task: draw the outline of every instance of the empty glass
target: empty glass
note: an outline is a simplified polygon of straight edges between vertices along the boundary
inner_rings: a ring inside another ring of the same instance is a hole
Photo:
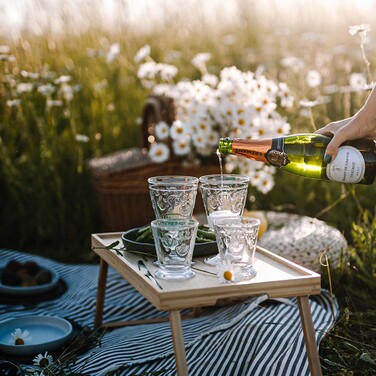
[[[237,218],[243,214],[244,209],[247,197],[247,193],[249,182],[249,177],[245,175],[233,174],[220,174],[216,175],[206,175],[199,178],[201,195],[203,200],[209,227],[213,230],[213,220],[221,218]],[[212,265],[216,265],[220,260],[219,256],[217,255],[205,259],[205,263]]]
[[[196,274],[191,270],[191,265],[198,225],[197,221],[193,219],[183,219],[163,218],[151,221],[151,225],[157,254],[159,269],[155,272],[155,276],[162,279],[173,280],[182,280],[192,278]]]
[[[195,204],[198,184],[198,178],[189,176],[161,176],[151,177],[148,179],[150,196],[156,218],[191,218]]]
[[[231,263],[235,276],[235,280],[249,279],[254,277],[256,275],[256,271],[254,267],[254,261],[257,242],[257,238],[260,225],[260,221],[258,218],[244,217],[239,217],[237,218],[232,218],[218,219],[214,221],[214,228],[216,236],[220,259],[227,263]]]

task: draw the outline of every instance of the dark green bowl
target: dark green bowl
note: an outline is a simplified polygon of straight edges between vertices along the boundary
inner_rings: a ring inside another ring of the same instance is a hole
[[[150,254],[156,255],[156,252],[154,243],[148,243],[136,242],[137,235],[140,228],[135,228],[129,230],[122,234],[122,239],[125,249],[131,251],[135,251],[144,252]],[[210,241],[212,242],[198,243],[195,244],[193,257],[209,256],[218,253],[217,243],[214,241]]]

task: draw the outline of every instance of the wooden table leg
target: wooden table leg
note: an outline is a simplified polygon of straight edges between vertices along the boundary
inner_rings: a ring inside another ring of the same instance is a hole
[[[183,333],[182,333],[180,310],[169,311],[169,317],[172,334],[174,348],[176,367],[178,376],[188,376],[188,371],[185,352]]]
[[[322,372],[320,362],[318,351],[316,343],[315,334],[309,302],[309,296],[301,296],[297,297],[300,313],[304,337],[309,365],[311,373],[311,376],[322,376]]]
[[[99,269],[98,284],[97,291],[96,308],[94,324],[94,328],[98,328],[102,325],[103,315],[104,303],[106,288],[107,279],[108,271],[108,265],[101,257]]]

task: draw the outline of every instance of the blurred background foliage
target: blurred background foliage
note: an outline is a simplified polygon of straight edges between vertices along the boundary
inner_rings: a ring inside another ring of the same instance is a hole
[[[372,76],[368,78],[359,38],[348,34],[349,25],[368,23],[376,31],[375,22],[369,11],[375,2],[352,2],[258,1],[236,0],[227,2],[213,1],[203,2],[196,0],[176,3],[172,1],[109,1],[105,7],[100,1],[54,2],[35,0],[15,3],[16,13],[5,0],[0,3],[0,11],[5,22],[1,25],[0,94],[0,246],[34,252],[65,261],[91,261],[90,234],[101,230],[98,210],[86,165],[88,159],[119,150],[139,145],[142,107],[149,93],[137,80],[137,66],[132,58],[145,43],[150,45],[152,58],[156,61],[177,65],[180,77],[192,79],[201,77],[190,61],[198,52],[209,52],[212,56],[207,70],[216,75],[223,67],[234,65],[243,70],[263,69],[266,76],[276,81],[287,82],[296,98],[294,106],[286,115],[292,127],[292,133],[310,132],[328,122],[352,115],[361,107],[368,95],[368,91],[340,90],[349,86],[350,74],[361,73],[370,82],[374,77],[376,55],[373,30],[369,34],[369,42],[364,45]],[[265,195],[253,191],[248,207],[256,209],[289,211],[319,218],[340,229],[353,244],[351,232],[353,223],[359,223],[365,209],[375,214],[375,186],[344,186],[340,184],[309,180],[278,171],[274,189]],[[305,80],[309,70],[317,70],[321,76],[321,85],[311,88]],[[313,101],[325,97],[326,101],[303,109],[299,104],[300,99]],[[295,59],[303,64],[283,64],[284,59]]]

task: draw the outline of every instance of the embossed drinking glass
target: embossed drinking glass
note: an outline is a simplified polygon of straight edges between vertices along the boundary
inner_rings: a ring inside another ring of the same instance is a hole
[[[231,264],[234,274],[235,281],[252,278],[256,275],[256,271],[254,267],[254,263],[257,240],[258,233],[261,221],[257,218],[247,217],[240,217],[236,218],[223,218],[214,220],[214,228],[216,236],[220,259],[225,262]]]
[[[192,217],[193,209],[194,209],[198,185],[198,178],[189,176],[179,176],[171,175],[169,176],[159,176],[148,178],[150,196],[156,218],[183,218],[187,219]]]
[[[151,225],[157,254],[159,269],[155,272],[155,276],[162,279],[173,280],[182,280],[192,278],[195,274],[191,267],[193,253],[196,237],[198,225],[197,221],[193,219],[186,219],[162,218],[151,221]]]
[[[246,175],[234,174],[217,174],[213,175],[209,175],[201,176],[199,180],[200,191],[203,200],[209,228],[213,229],[213,220],[220,218],[236,218],[242,215],[243,213],[247,197],[247,192],[250,178]],[[216,255],[205,259],[205,263],[212,265],[217,265],[220,260],[219,255]]]

